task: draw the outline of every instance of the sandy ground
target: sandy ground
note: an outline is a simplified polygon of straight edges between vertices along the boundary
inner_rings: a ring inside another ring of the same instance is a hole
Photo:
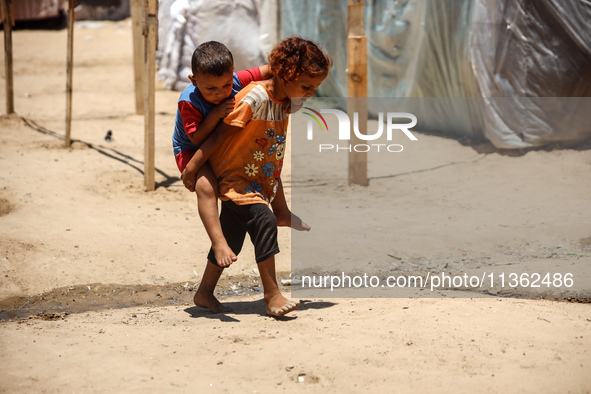
[[[225,273],[219,294],[234,312],[217,315],[190,305],[193,285],[199,282],[209,243],[198,218],[194,196],[183,188],[171,153],[170,140],[178,93],[158,89],[156,97],[156,192],[143,191],[143,116],[135,114],[130,20],[116,23],[78,23],[76,29],[72,149],[64,149],[66,31],[18,31],[13,34],[16,116],[0,118],[0,268],[0,364],[0,390],[7,393],[104,392],[504,392],[591,393],[591,310],[587,304],[552,301],[526,292],[504,293],[528,298],[475,298],[484,294],[468,293],[462,298],[344,298],[308,297],[294,314],[280,320],[267,316],[257,286],[252,250],[248,243],[238,262]],[[329,197],[359,203],[397,201],[389,239],[394,260],[416,264],[448,256],[449,262],[477,270],[483,260],[495,267],[570,267],[578,276],[581,297],[588,297],[591,238],[590,182],[591,153],[586,149],[531,152],[512,157],[436,136],[420,135],[421,145],[396,162],[381,163],[383,156],[370,160],[370,187],[347,188],[342,156],[335,159],[335,167],[344,169],[341,175],[327,179],[310,164],[306,204],[325,204]],[[280,228],[281,253],[276,260],[280,278],[291,276],[290,231]],[[303,217],[318,231],[339,223],[322,223],[304,210]],[[283,174],[286,185],[291,186],[290,168]],[[113,141],[103,140],[108,130],[112,130]],[[5,94],[1,94],[0,111],[5,110]]]

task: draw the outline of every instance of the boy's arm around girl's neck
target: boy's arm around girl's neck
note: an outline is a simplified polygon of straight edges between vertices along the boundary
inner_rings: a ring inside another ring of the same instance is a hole
[[[261,80],[264,80],[272,78],[273,74],[272,75],[271,69],[269,64],[266,64],[262,66],[259,66],[259,70],[261,75]]]

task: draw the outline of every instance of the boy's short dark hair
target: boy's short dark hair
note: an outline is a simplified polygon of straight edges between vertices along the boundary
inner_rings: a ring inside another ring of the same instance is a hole
[[[198,46],[192,56],[191,66],[193,75],[200,73],[208,74],[220,77],[225,73],[233,70],[233,56],[227,47],[222,43],[215,41],[208,41]]]

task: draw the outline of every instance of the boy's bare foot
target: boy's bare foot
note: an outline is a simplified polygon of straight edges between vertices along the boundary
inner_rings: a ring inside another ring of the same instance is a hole
[[[221,267],[225,267],[230,266],[233,262],[237,261],[237,257],[235,253],[230,248],[227,243],[221,245],[217,244],[212,246],[215,256],[216,260]]]
[[[284,212],[276,212],[275,215],[277,220],[278,226],[289,227],[296,230],[301,231],[310,231],[311,227],[301,220],[298,216],[288,211]]]
[[[219,302],[215,296],[211,295],[203,295],[198,292],[194,295],[194,301],[195,305],[201,307],[209,309],[213,313],[222,313],[232,311]]]
[[[296,309],[300,304],[301,302],[285,298],[280,292],[278,292],[271,295],[265,295],[264,298],[266,306],[266,311],[269,315],[278,316],[282,316]]]

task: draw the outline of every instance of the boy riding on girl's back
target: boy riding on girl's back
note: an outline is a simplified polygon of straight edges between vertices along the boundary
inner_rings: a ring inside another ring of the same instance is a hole
[[[235,94],[252,81],[259,81],[271,77],[269,66],[257,67],[235,73],[232,54],[225,45],[213,40],[200,45],[194,52],[192,58],[192,74],[188,76],[192,83],[180,94],[173,137],[174,153],[178,168],[182,173],[190,160],[203,142],[213,131],[220,121],[233,110]],[[218,183],[206,162],[199,170],[193,179],[184,181],[190,191],[196,191],[199,214],[209,237],[218,263],[222,266],[228,266],[237,259],[224,238],[218,217],[217,202]]]

